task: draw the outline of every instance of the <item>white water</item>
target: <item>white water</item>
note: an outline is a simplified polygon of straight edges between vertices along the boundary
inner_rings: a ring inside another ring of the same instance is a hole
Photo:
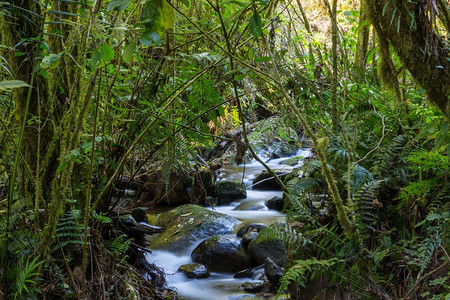
[[[203,279],[189,279],[177,272],[179,266],[193,262],[190,255],[192,251],[201,241],[200,240],[188,247],[184,253],[176,254],[163,250],[155,250],[150,254],[146,254],[149,261],[164,269],[168,285],[176,289],[179,295],[188,300],[226,300],[265,299],[248,293],[244,292],[240,285],[246,282],[258,282],[249,278],[233,278],[233,274],[212,272],[211,277]],[[222,178],[230,180],[243,180],[248,188],[247,193],[247,198],[232,203],[226,206],[216,206],[213,210],[235,217],[243,223],[263,223],[268,225],[285,220],[285,216],[280,212],[274,210],[270,210],[263,204],[268,200],[276,196],[282,196],[282,191],[263,191],[251,190],[251,181],[266,168],[257,162],[253,162],[242,166],[232,166],[228,165],[221,169]],[[292,171],[293,168],[301,166],[301,162],[295,166],[289,166],[281,163],[290,157],[269,160],[267,163],[274,171]],[[310,150],[298,150],[296,156],[308,157],[312,155]],[[249,205],[253,210],[240,210],[239,205]]]

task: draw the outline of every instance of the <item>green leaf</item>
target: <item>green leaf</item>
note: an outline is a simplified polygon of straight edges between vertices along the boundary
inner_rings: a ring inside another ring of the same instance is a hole
[[[262,31],[262,20],[260,15],[258,14],[253,14],[249,21],[249,28],[251,33],[256,37],[262,36],[261,35]]]
[[[146,32],[142,34],[139,40],[144,46],[158,46],[162,44],[161,39],[158,33],[154,32]]]
[[[432,221],[437,219],[441,219],[443,217],[440,215],[435,213],[431,213],[433,214],[428,215],[426,219],[429,221]]]
[[[146,2],[142,8],[141,18],[141,23],[145,26],[146,32],[155,32],[161,36],[168,28],[172,27],[175,19],[173,7],[169,5],[166,1],[162,0],[151,0]]]
[[[266,62],[271,60],[271,58],[266,56],[266,57],[255,58],[255,63],[258,62]]]
[[[55,69],[59,64],[63,52],[61,52],[57,54],[51,54],[44,57],[41,62],[41,67],[48,70],[51,69]]]
[[[7,90],[23,87],[30,87],[28,84],[23,81],[19,80],[8,80],[6,81],[0,81],[0,92]]]
[[[110,46],[106,44],[100,47],[101,48],[96,49],[92,57],[92,64],[93,68],[99,68],[103,67],[107,64],[112,60],[113,60],[115,55],[114,50],[111,46]]]
[[[126,9],[131,1],[132,0],[114,0],[110,2],[106,9],[107,13],[108,12],[112,11],[110,10],[121,11],[125,9]]]
[[[69,164],[69,162],[71,161],[68,160],[64,161],[61,163],[56,171],[56,174],[58,174],[64,170]]]
[[[127,63],[129,63],[131,60],[133,55],[136,50],[136,42],[131,42],[130,44],[126,46],[123,52],[122,57],[123,61]]]
[[[255,57],[255,50],[253,47],[249,49],[248,53],[249,59],[253,60]]]

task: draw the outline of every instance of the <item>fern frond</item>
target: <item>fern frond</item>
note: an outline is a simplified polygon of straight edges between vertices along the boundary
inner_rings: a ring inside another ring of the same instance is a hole
[[[127,236],[124,234],[122,234],[109,243],[108,248],[111,252],[119,257],[123,255],[128,249],[133,239],[127,239]]]
[[[376,162],[375,167],[376,173],[382,175],[386,175],[390,173],[390,170],[397,161],[397,159],[401,153],[404,149],[408,142],[408,136],[405,134],[395,137],[391,142],[388,147],[384,148],[379,157],[378,162]]]
[[[385,180],[376,180],[365,183],[358,191],[355,197],[355,202],[357,209],[357,218],[361,223],[364,227],[372,229],[371,223],[376,220],[375,219],[373,211],[382,204],[378,200],[378,191],[380,186]]]
[[[288,287],[291,283],[295,283],[300,285],[304,287],[308,279],[308,274],[312,271],[318,272],[325,271],[329,269],[337,263],[342,261],[336,258],[332,258],[327,260],[318,260],[314,257],[306,260],[298,260],[294,262],[294,265],[289,268],[284,276],[280,279],[280,286],[278,290],[278,295],[281,295]]]
[[[278,223],[264,229],[259,233],[258,238],[258,242],[271,241],[280,241],[285,244],[286,248],[290,248],[295,247],[297,248],[304,247],[309,241],[303,237],[302,233],[297,231],[289,224],[282,224]]]

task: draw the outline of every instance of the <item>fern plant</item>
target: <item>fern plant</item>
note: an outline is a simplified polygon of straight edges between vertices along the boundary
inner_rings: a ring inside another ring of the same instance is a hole
[[[41,291],[37,288],[38,282],[43,279],[40,278],[41,274],[38,270],[39,266],[45,262],[43,261],[39,261],[37,257],[30,261],[28,258],[24,265],[23,256],[19,260],[17,274],[14,284],[11,287],[11,294],[14,300],[19,299],[37,299],[37,296]]]
[[[120,265],[129,257],[126,255],[124,255],[129,248],[130,244],[132,243],[133,239],[127,239],[127,237],[124,233],[116,238],[108,244],[108,248],[111,252],[114,259],[119,259],[119,265]]]
[[[56,234],[61,244],[56,245],[51,251],[56,251],[60,247],[64,249],[69,246],[83,245],[83,237],[84,229],[83,225],[81,221],[81,211],[73,209],[67,212],[64,216],[60,221],[56,230]]]
[[[318,273],[325,271],[327,271],[336,264],[343,261],[336,258],[334,258],[323,260],[319,260],[314,257],[304,260],[296,260],[293,265],[286,271],[285,275],[281,278],[280,282],[280,286],[278,290],[278,294],[281,295],[288,287],[291,283],[295,283],[300,285],[304,287],[309,278],[308,274],[313,272]]]

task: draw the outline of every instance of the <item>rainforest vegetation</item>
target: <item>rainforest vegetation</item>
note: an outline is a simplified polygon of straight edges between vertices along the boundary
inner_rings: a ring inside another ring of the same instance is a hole
[[[130,212],[135,207],[177,206],[183,204],[215,205],[207,181],[216,177],[220,166],[260,161],[283,191],[285,222],[268,227],[260,237],[267,241],[282,241],[287,252],[280,281],[271,291],[292,299],[301,299],[299,290],[308,286],[317,276],[323,276],[354,299],[450,299],[450,132],[450,5],[444,0],[117,0],[2,0],[0,8],[0,299],[177,299],[176,291],[166,284],[162,270],[143,259],[142,252],[151,252],[141,235],[124,224],[121,210]],[[313,155],[286,177],[268,167],[262,137],[268,132],[276,136],[276,142],[312,149]],[[154,234],[161,228],[149,227],[144,235]]]

